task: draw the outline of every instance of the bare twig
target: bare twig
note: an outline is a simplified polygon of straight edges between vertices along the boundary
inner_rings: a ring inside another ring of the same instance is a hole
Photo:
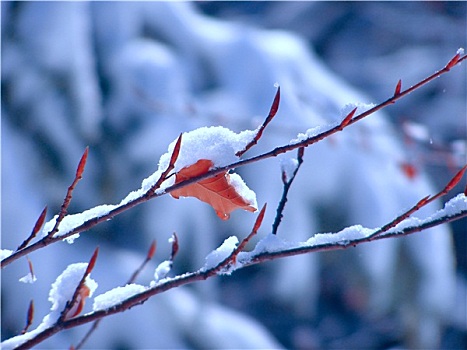
[[[69,187],[66,195],[60,210],[58,217],[52,230],[48,233],[47,238],[52,238],[57,231],[58,233],[59,226],[61,222],[67,213],[67,210],[72,198],[72,194],[78,182],[81,180],[87,160],[89,149],[87,146],[81,158],[76,171],[75,177],[72,183]]]
[[[173,170],[175,166],[175,163],[178,158],[180,151],[181,147],[182,137],[183,133],[182,135],[181,133],[177,140],[173,150],[169,164],[166,169],[161,175],[154,185],[146,192],[145,196],[151,197],[151,196],[161,185],[167,178],[167,177],[171,170]]]
[[[257,144],[262,135],[264,130],[266,127],[272,120],[276,114],[278,110],[280,101],[280,87],[278,87],[276,94],[267,117],[263,123],[258,130],[258,131],[252,141],[247,144],[243,150],[236,152],[236,156],[240,157],[245,153],[252,147]]]
[[[440,192],[433,196],[428,196],[423,198],[418,202],[413,207],[406,211],[390,222],[374,232],[370,237],[371,238],[379,235],[385,232],[394,227],[398,224],[423,207],[451,191],[461,179],[467,169],[467,165],[460,169],[456,174],[449,182]]]
[[[27,315],[26,324],[25,328],[22,330],[21,334],[25,334],[29,328],[32,324],[34,316],[34,303],[32,299],[29,304]]]
[[[23,241],[23,242],[17,249],[17,251],[22,249],[27,246],[32,239],[34,239],[37,234],[42,227],[44,223],[47,212],[47,206],[45,206],[39,217],[36,222],[30,235],[27,239]]]
[[[1,261],[2,268],[23,256],[43,247],[55,242],[60,241],[72,235],[86,231],[100,223],[106,221],[127,210],[149,200],[166,194],[200,181],[214,176],[232,169],[244,166],[288,152],[301,147],[307,147],[320,141],[338,132],[343,130],[342,123],[316,135],[305,139],[299,142],[277,147],[268,152],[249,158],[241,160],[223,167],[213,169],[201,175],[180,182],[171,186],[160,192],[149,191],[143,196],[135,199],[110,211],[105,215],[90,219],[66,233],[58,237],[48,237],[48,240],[43,239],[22,249],[17,251]],[[432,74],[418,83],[370,109],[346,121],[345,127],[349,126],[370,115],[392,104],[440,76],[446,73],[466,59],[467,54],[454,60],[454,58],[442,69]],[[160,181],[162,183],[162,175]]]
[[[283,185],[283,191],[281,199],[279,203],[276,211],[276,215],[272,227],[272,234],[277,234],[277,231],[282,219],[285,206],[289,190],[298,172],[303,161],[304,148],[302,147],[298,149],[297,156],[297,160],[298,162],[296,166],[290,179],[287,179],[286,174],[282,173]]]

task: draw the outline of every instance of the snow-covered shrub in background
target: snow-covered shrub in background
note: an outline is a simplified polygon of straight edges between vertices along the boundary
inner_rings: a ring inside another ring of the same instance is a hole
[[[28,232],[43,203],[59,203],[75,169],[77,157],[88,143],[93,150],[85,179],[73,196],[76,207],[83,210],[100,203],[118,203],[126,194],[139,186],[139,181],[155,171],[160,154],[166,153],[167,145],[181,133],[203,126],[222,125],[236,132],[257,127],[267,111],[278,81],[283,92],[280,113],[253,151],[258,153],[297,139],[308,130],[339,122],[348,112],[347,103],[373,103],[327,69],[300,38],[284,31],[264,30],[216,20],[198,14],[189,3],[25,3],[13,7],[3,4],[2,111],[3,168],[2,247],[14,247],[24,232]],[[423,174],[411,179],[400,168],[407,159],[392,127],[380,113],[307,150],[301,173],[296,178],[278,235],[290,241],[306,241],[314,232],[336,232],[353,224],[378,227],[433,191]],[[416,346],[432,346],[439,341],[439,333],[453,307],[454,275],[452,248],[447,227],[435,227],[421,235],[365,245],[349,257],[359,276],[367,283],[370,302],[366,307],[376,318],[393,311],[414,316],[419,324]],[[278,347],[278,343],[249,317],[225,307],[216,282],[209,282],[192,291],[188,289],[160,296],[140,310],[106,319],[88,343],[89,347],[111,347],[124,344],[130,347]],[[142,206],[133,216],[102,228],[113,245],[143,247],[155,237],[162,243],[175,231],[181,239],[180,258],[188,271],[203,265],[205,256],[230,235],[249,232],[251,223],[245,213],[234,213],[230,222],[220,222],[207,205],[189,199],[176,201],[166,196]],[[92,240],[69,247],[55,247],[31,256],[39,280],[29,288],[9,282],[24,274],[24,266],[11,266],[2,274],[3,328],[12,334],[23,326],[24,305],[34,296],[37,314],[46,314],[48,307],[40,304],[37,296],[46,295],[51,282],[68,264],[87,258]],[[274,300],[298,318],[309,320],[316,314],[321,262],[315,253],[264,265],[264,274],[270,273],[269,286],[261,291],[263,300]],[[238,170],[261,203],[277,203],[282,192],[280,160],[272,159]],[[123,250],[110,253],[109,242],[107,259],[100,262],[108,271],[92,273],[99,285],[99,294],[124,282],[133,271],[134,254]],[[398,280],[409,270],[415,291],[405,295],[402,303],[397,298]],[[76,329],[43,343],[49,347],[68,347],[80,333]],[[411,270],[397,265],[403,252],[409,252]],[[420,211],[422,217],[436,211],[434,203]],[[272,223],[275,212],[269,209],[263,222]],[[167,256],[164,245],[160,244],[160,255]],[[244,332],[245,324],[255,333]],[[218,329],[219,323],[232,326]],[[10,319],[4,315],[21,315]]]

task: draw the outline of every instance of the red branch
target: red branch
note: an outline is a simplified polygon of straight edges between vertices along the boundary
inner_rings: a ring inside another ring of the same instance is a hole
[[[372,234],[370,238],[377,236],[385,232],[394,227],[398,224],[423,207],[451,191],[461,179],[467,168],[467,164],[460,170],[456,174],[449,182],[440,192],[433,196],[427,196],[423,198],[416,204],[411,208],[387,224],[383,226]]]
[[[167,178],[167,177],[171,170],[173,170],[175,166],[175,162],[177,161],[180,151],[181,147],[182,137],[183,134],[181,133],[177,140],[173,150],[169,164],[165,171],[164,171],[154,185],[146,192],[145,196],[151,196],[161,185]]]
[[[39,217],[36,222],[30,235],[27,239],[23,241],[23,242],[17,249],[17,251],[22,249],[26,247],[32,239],[34,239],[37,234],[42,227],[44,223],[47,212],[47,206],[45,206]]]
[[[236,156],[240,157],[245,153],[252,147],[257,144],[262,135],[264,130],[266,127],[272,120],[276,114],[278,110],[280,101],[280,87],[278,87],[277,91],[270,109],[268,116],[258,130],[258,131],[252,141],[251,141],[247,144],[243,150],[236,152]]]
[[[393,96],[396,96],[400,95],[401,91],[402,82],[399,78],[399,80],[396,86],[395,91]]]
[[[26,324],[25,328],[22,330],[21,334],[25,334],[29,328],[32,324],[34,316],[34,303],[32,299],[29,304],[27,315]]]
[[[68,208],[72,198],[72,194],[78,182],[81,180],[87,160],[89,149],[87,146],[79,162],[76,172],[75,177],[72,183],[69,187],[57,219],[55,224],[52,230],[48,233],[47,238],[53,238],[54,234],[58,232],[59,226],[61,222],[67,213]]]

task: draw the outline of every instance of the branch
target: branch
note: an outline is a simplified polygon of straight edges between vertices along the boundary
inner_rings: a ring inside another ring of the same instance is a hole
[[[282,196],[277,209],[276,214],[272,228],[272,234],[277,234],[277,231],[282,219],[283,215],[283,211],[285,207],[287,200],[287,196],[290,188],[298,172],[303,161],[304,148],[299,148],[297,155],[297,164],[289,180],[287,176],[285,169],[282,173],[283,187],[283,191]]]
[[[67,213],[67,210],[72,198],[72,194],[78,182],[81,180],[87,160],[89,149],[87,146],[81,158],[76,171],[75,177],[72,183],[68,188],[67,193],[63,202],[57,219],[53,228],[48,234],[46,238],[52,238],[57,231],[58,233],[59,226],[63,219]]]
[[[47,206],[45,206],[39,217],[36,222],[30,235],[17,249],[17,251],[20,250],[24,248],[29,244],[32,239],[34,239],[37,234],[42,227],[44,223],[47,212]]]
[[[260,213],[252,231],[228,257],[211,269],[201,269],[195,272],[187,273],[171,278],[167,278],[145,291],[132,296],[106,309],[96,311],[66,320],[47,329],[21,345],[16,349],[26,349],[41,342],[62,330],[76,327],[115,314],[123,312],[137,305],[142,304],[151,297],[172,289],[216,276],[230,265],[229,273],[242,268],[281,258],[323,251],[344,249],[364,243],[382,239],[406,236],[436,226],[467,217],[467,198],[461,194],[450,201],[451,205],[456,208],[456,204],[462,208],[452,213],[442,210],[419,224],[391,231],[385,234],[371,237],[373,230],[360,227],[354,227],[355,232],[368,233],[357,239],[330,239],[340,233],[326,234],[329,238],[329,242],[314,244],[307,243],[318,235],[314,235],[308,242],[294,244],[294,246],[272,251],[264,251],[245,253],[241,260],[237,257],[240,251],[259,228],[265,210],[264,206]],[[270,235],[267,237],[278,237],[275,235]],[[462,206],[458,205],[457,201],[461,202]]]
[[[444,68],[436,72],[409,88],[399,92],[396,86],[396,93],[389,99],[354,117],[349,118],[345,117],[343,122],[329,129],[314,136],[309,137],[299,142],[289,144],[277,147],[268,152],[247,159],[241,160],[226,166],[213,169],[201,175],[178,183],[164,189],[164,191],[148,191],[144,195],[115,208],[100,216],[91,218],[80,225],[57,237],[51,235],[48,237],[15,252],[0,262],[2,268],[23,256],[50,244],[64,239],[73,235],[86,231],[100,223],[106,221],[127,210],[149,200],[166,194],[200,181],[228,171],[232,169],[244,166],[266,159],[303,147],[307,147],[320,141],[338,132],[372,114],[390,105],[438,77],[446,73],[466,59],[467,55],[461,56],[458,53]],[[163,183],[162,176],[159,180]]]
[[[279,85],[275,96],[275,97],[271,106],[270,111],[267,117],[263,123],[258,130],[258,131],[252,141],[247,144],[243,150],[236,152],[236,156],[240,157],[245,153],[252,147],[257,144],[262,135],[264,130],[266,127],[272,120],[276,114],[278,110],[280,101],[280,89]]]
[[[155,253],[156,249],[156,241],[154,240],[151,244],[145,259],[142,263],[131,276],[127,283],[128,284],[134,283],[137,277],[141,272],[147,264],[153,257]],[[89,338],[97,329],[99,325],[102,320],[102,318],[95,321],[94,322],[91,327],[78,344],[74,349],[77,350],[81,349]]]

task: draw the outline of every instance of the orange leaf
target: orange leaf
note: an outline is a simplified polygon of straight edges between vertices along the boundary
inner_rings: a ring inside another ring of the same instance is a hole
[[[253,212],[258,210],[237,192],[230,182],[230,175],[225,172],[189,185],[174,191],[170,193],[174,198],[185,197],[195,197],[202,201],[211,205],[221,219],[225,220],[229,219],[231,211],[238,209],[243,209]],[[182,168],[176,175],[175,184],[203,174],[210,170],[213,165],[212,160],[202,159],[189,166]]]

